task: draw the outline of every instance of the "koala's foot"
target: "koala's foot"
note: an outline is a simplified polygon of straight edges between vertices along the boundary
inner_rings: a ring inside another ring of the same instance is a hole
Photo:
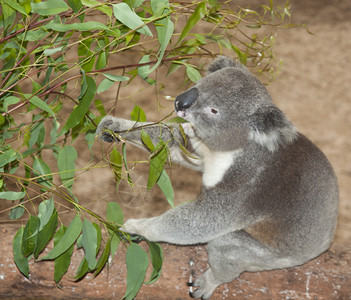
[[[193,292],[189,293],[192,298],[200,298],[204,300],[209,299],[212,295],[214,291],[221,283],[218,283],[218,282],[215,278],[211,269],[210,267],[206,272],[205,272],[197,279],[193,282],[192,286],[197,287],[199,287]]]

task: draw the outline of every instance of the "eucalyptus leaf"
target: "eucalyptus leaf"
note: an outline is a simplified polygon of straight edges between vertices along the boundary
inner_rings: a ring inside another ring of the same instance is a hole
[[[64,235],[60,241],[47,255],[40,259],[41,260],[49,260],[54,259],[58,257],[70,248],[75,242],[80,234],[82,230],[82,223],[81,219],[79,215],[76,215],[67,228],[67,230]]]
[[[131,120],[137,122],[144,122],[146,121],[146,117],[145,113],[142,109],[142,108],[137,105],[136,105],[131,113]]]
[[[126,81],[130,80],[128,79],[130,78],[126,76],[116,75],[105,73],[102,74],[108,79],[115,82]]]
[[[6,192],[0,192],[0,199],[9,200],[13,200],[11,201],[18,200],[24,198],[25,194],[24,190],[23,192],[22,192],[4,191]]]
[[[182,32],[177,42],[178,45],[188,34],[193,27],[207,14],[206,2],[204,1],[198,4],[195,9],[191,16],[189,18],[185,26],[184,27]]]
[[[141,19],[134,11],[132,11],[128,4],[122,2],[122,3],[113,4],[113,11],[115,18],[128,27],[133,30],[137,28],[137,32],[144,34],[148,36],[152,36],[152,32],[150,30]]]
[[[41,228],[39,230],[36,247],[34,253],[34,257],[37,258],[39,254],[43,251],[47,244],[52,238],[55,231],[57,227],[58,218],[58,214],[55,208],[50,218],[46,224]],[[40,222],[41,226],[42,222]]]
[[[38,177],[37,182],[45,187],[49,187],[49,189],[52,185],[52,177],[50,168],[41,158],[35,157],[33,161],[33,172],[36,177]]]
[[[24,229],[22,239],[22,254],[27,257],[34,252],[37,242],[37,234],[35,234],[37,231],[40,223],[38,217],[34,216],[31,215]]]
[[[73,253],[74,248],[74,244],[71,244],[73,245],[69,248],[63,253],[55,259],[54,266],[54,279],[57,284],[60,280],[61,280],[63,276],[67,271],[71,261],[71,257]],[[61,226],[56,233],[54,237],[54,248],[59,243],[64,236],[65,233],[67,229],[63,224]]]
[[[110,80],[106,78],[103,80],[102,80],[97,89],[97,94],[99,94],[109,89],[115,82]]]
[[[158,280],[158,279],[161,275],[161,273],[163,262],[163,250],[161,246],[157,243],[152,242],[148,241],[150,258],[153,266],[153,268],[149,281],[145,284],[149,284],[153,283]]]
[[[9,163],[13,162],[14,161],[19,158],[19,154],[14,150],[13,149],[9,149],[10,150],[6,150],[4,153],[0,154],[0,167],[2,167]]]
[[[123,160],[122,156],[115,147],[111,152],[110,155],[110,160],[111,164],[110,165],[112,169],[115,178],[116,184],[116,190],[118,190],[119,183],[121,182],[122,178],[122,172]]]
[[[69,6],[62,0],[46,0],[48,1],[36,2],[32,2],[31,5],[33,14],[34,13],[44,16],[52,15],[56,15],[69,9]]]
[[[186,68],[186,72],[190,80],[195,83],[202,78],[202,77],[198,70],[197,71],[194,67],[187,65]]]
[[[114,223],[117,225],[122,225],[124,220],[124,218],[123,213],[119,204],[115,202],[108,202],[107,206],[106,215],[106,220],[110,222]]]
[[[35,106],[45,111],[55,119],[56,119],[55,113],[52,110],[49,105],[48,105],[42,100],[38,97],[37,96],[33,96],[33,97],[29,99],[29,102]]]
[[[133,243],[128,247],[126,255],[127,275],[127,289],[123,299],[128,300],[132,300],[137,294],[140,288],[144,281],[146,275],[146,271],[149,263],[148,254],[138,245]]]
[[[91,270],[95,268],[97,262],[96,260],[97,238],[97,232],[94,226],[86,219],[84,219],[82,229],[82,243],[85,253],[85,257],[88,263],[88,266]]]
[[[157,144],[152,154],[151,155],[149,173],[148,177],[147,188],[150,190],[159,179],[164,169],[164,166],[167,160],[167,150],[166,146],[162,140],[161,142]]]
[[[88,111],[90,106],[90,104],[94,97],[95,96],[96,88],[95,80],[91,77],[90,76],[86,76],[87,89],[83,96],[80,100],[79,103],[69,116],[67,121],[62,130],[60,134],[62,135],[75,126],[79,124],[79,123]]]
[[[95,21],[88,21],[90,22],[80,23],[65,24],[53,23],[53,22],[46,25],[45,26],[46,29],[50,29],[54,31],[65,32],[73,30],[82,31],[103,30],[109,30],[109,28],[105,25],[99,22]]]
[[[172,207],[174,207],[174,192],[172,186],[171,181],[168,175],[164,169],[163,170],[160,176],[157,181],[157,184],[165,195],[168,202],[171,206]]]
[[[105,246],[104,250],[99,259],[96,265],[96,270],[94,273],[94,277],[98,275],[102,270],[104,266],[105,266],[108,260],[110,255],[111,245],[111,241],[112,240],[108,239]]]
[[[13,250],[14,260],[17,267],[22,274],[28,278],[29,278],[29,267],[28,260],[22,253],[22,244],[24,228],[22,225],[17,232],[13,240]]]
[[[62,182],[66,187],[70,189],[72,187],[73,183],[73,179],[75,175],[75,161],[77,158],[77,153],[76,149],[72,146],[65,145],[64,147],[59,150],[58,155],[57,163],[60,174],[59,174]]]

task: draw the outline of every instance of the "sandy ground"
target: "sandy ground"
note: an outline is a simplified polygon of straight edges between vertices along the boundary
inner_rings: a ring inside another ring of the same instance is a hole
[[[311,34],[301,27],[284,30],[279,30],[275,50],[276,57],[283,60],[282,71],[274,82],[267,87],[273,99],[303,134],[307,136],[320,147],[330,160],[335,169],[340,185],[340,211],[339,224],[336,235],[336,241],[350,241],[351,233],[351,85],[351,73],[347,65],[351,60],[351,41],[349,34],[351,27],[351,3],[347,0],[319,1],[308,1],[299,0],[292,2],[293,23],[307,23]],[[105,202],[117,198],[123,209],[126,217],[147,217],[157,215],[170,208],[158,188],[150,192],[145,192],[147,170],[142,164],[138,164],[132,174],[137,184],[134,195],[131,191],[116,196],[113,178],[108,168],[94,169],[77,181],[75,188],[76,195],[95,211],[104,214]],[[175,191],[176,204],[193,199],[199,190],[201,179],[198,173],[179,167],[174,167],[169,171]],[[155,91],[141,84],[142,91],[134,87],[128,90],[130,100],[118,102],[118,116],[127,117],[130,110],[130,101],[134,101],[141,105],[148,115],[155,115],[156,102],[149,99]],[[165,108],[161,111],[165,114],[172,109],[173,104],[166,101],[162,96],[170,95],[175,96],[186,89],[179,88],[181,82],[171,78],[169,85],[159,92],[160,102]],[[128,159],[143,160],[148,156],[141,151],[135,151],[130,148]],[[95,159],[101,159],[101,144],[97,141],[94,146]],[[114,95],[104,95],[104,101],[110,101]],[[84,166],[85,162],[82,158],[79,165]]]

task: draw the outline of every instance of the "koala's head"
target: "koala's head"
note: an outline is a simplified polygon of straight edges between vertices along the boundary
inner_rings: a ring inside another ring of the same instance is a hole
[[[207,76],[198,81],[195,86],[175,98],[175,108],[177,115],[190,122],[197,137],[212,150],[221,151],[231,151],[243,147],[249,142],[255,142],[271,151],[275,151],[281,145],[291,142],[296,136],[296,130],[279,109],[273,103],[266,89],[261,82],[242,65],[226,57],[219,57],[209,66]]]

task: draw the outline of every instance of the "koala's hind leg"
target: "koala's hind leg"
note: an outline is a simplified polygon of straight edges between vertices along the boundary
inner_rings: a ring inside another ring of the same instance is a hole
[[[261,244],[243,231],[238,231],[227,234],[208,243],[207,247],[209,268],[198,278],[194,282],[193,286],[198,288],[190,295],[194,298],[209,299],[218,285],[232,281],[245,271],[258,271],[279,268],[278,263],[277,254]]]

